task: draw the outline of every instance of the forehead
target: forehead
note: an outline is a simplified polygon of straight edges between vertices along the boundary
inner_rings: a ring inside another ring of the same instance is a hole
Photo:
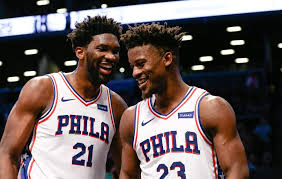
[[[114,34],[108,33],[105,33],[103,34],[94,35],[92,40],[89,45],[91,44],[96,45],[102,45],[100,44],[111,46],[115,46],[119,47],[120,46],[117,38]]]
[[[137,46],[133,48],[130,48],[128,51],[128,56],[129,60],[148,59],[146,60],[153,58],[157,56],[159,56],[159,52],[157,48],[149,44],[147,45]]]

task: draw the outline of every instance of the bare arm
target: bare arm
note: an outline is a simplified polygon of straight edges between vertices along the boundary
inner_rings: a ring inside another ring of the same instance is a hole
[[[111,155],[114,162],[115,169],[117,170],[117,173],[118,175],[121,167],[121,143],[120,138],[119,127],[120,119],[123,113],[128,106],[127,105],[123,99],[118,95],[116,93],[112,92],[111,94],[112,98],[112,102],[114,113],[116,125],[116,133],[113,139],[110,150]]]
[[[38,77],[31,80],[24,86],[16,103],[10,113],[8,119],[2,139],[0,143],[0,178],[11,179],[16,178],[17,174],[17,162],[23,149],[29,138],[32,132],[38,116],[44,111],[46,107],[46,103],[52,98],[52,87],[51,80],[47,77]]]
[[[122,147],[122,164],[120,174],[120,179],[135,179],[140,177],[140,174],[139,161],[135,152],[132,145],[134,128],[134,114],[135,106],[134,106],[127,109],[122,116],[120,127],[120,132]]]
[[[222,98],[209,95],[204,98],[200,105],[200,115],[202,124],[212,136],[219,162],[227,179],[242,179],[249,178],[249,174],[247,162],[244,147],[242,143],[236,128],[236,120],[234,112],[232,108],[227,101]]]

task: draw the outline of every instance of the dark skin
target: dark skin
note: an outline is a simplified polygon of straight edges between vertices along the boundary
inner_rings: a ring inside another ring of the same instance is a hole
[[[50,78],[44,76],[42,77],[35,77],[25,84],[16,103],[10,113],[0,145],[0,178],[13,179],[17,177],[17,162],[21,154],[23,149],[32,133],[33,129],[36,124],[38,117],[45,113],[51,107],[53,98],[53,87]],[[105,66],[110,67],[113,63],[117,63],[119,59],[119,44],[117,38],[112,34],[101,34],[93,36],[93,39],[87,47],[78,47],[74,50],[79,60],[78,66],[76,70],[70,73],[64,74],[74,89],[87,101],[96,97],[101,84],[97,83],[93,83],[93,77],[89,70],[89,64],[92,65],[90,69],[99,70],[98,77],[101,79],[107,79],[107,74],[101,68],[100,66]],[[127,106],[123,99],[118,95],[112,91],[111,92],[113,110],[116,122],[116,128],[118,129],[121,116]],[[120,158],[121,148],[119,136],[119,131],[117,130],[112,142],[110,150],[116,166],[119,172],[120,164]]]
[[[160,54],[157,48],[149,44],[149,45],[138,46],[128,50],[128,54],[129,62],[133,68],[133,76],[137,81],[144,97],[147,97],[155,93],[156,99],[154,108],[159,112],[163,114],[167,114],[178,105],[183,98],[190,87],[182,80],[175,61],[171,52],[167,52],[163,55]],[[229,179],[240,179],[249,178],[249,173],[244,149],[236,128],[236,118],[233,110],[229,103],[222,98],[217,96],[208,95],[203,98],[200,104],[200,119],[204,128],[212,139],[216,150],[219,161],[225,175]],[[139,160],[132,146],[133,134],[134,126],[135,106],[134,106],[127,109],[124,113],[121,120],[120,131],[122,143],[122,166],[120,174],[120,179],[125,179],[136,178],[140,173]]]

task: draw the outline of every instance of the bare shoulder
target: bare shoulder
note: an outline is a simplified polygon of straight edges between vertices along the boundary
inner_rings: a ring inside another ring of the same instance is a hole
[[[27,82],[24,86],[22,90],[23,93],[27,95],[32,95],[33,97],[40,96],[47,96],[43,94],[47,94],[47,95],[53,92],[53,87],[52,82],[50,78],[46,76],[39,76],[41,77],[37,77],[33,78]]]
[[[39,77],[35,77],[29,80],[24,86],[25,87],[31,88],[39,90],[48,88],[48,87],[52,88],[52,84],[51,79],[47,76],[37,76]]]
[[[18,101],[17,100],[18,105],[22,105],[25,107],[29,107],[37,109],[39,108],[43,110],[44,110],[52,100],[53,98],[53,87],[51,79],[47,76],[39,76],[41,77],[37,77],[33,78],[26,83],[20,93],[20,95]]]
[[[201,105],[201,108],[206,108],[216,110],[230,109],[231,107],[229,103],[223,98],[219,96],[208,95],[204,97],[200,105]]]
[[[136,105],[134,105],[129,107],[124,111],[122,118],[125,118],[125,120],[130,120],[130,122],[132,117],[134,120],[135,114]]]
[[[203,126],[205,128],[209,130],[209,132],[214,133],[211,135],[214,135],[218,130],[218,128],[232,126],[234,126],[236,122],[235,115],[235,114],[230,104],[223,98],[218,96],[208,95],[203,98],[203,99],[200,104],[200,119]]]
[[[122,97],[115,92],[111,90],[110,91],[111,95],[112,103],[115,119],[118,121],[115,121],[119,123],[121,117],[125,109],[128,107],[126,103],[122,98]]]
[[[131,138],[133,135],[134,126],[135,112],[136,105],[135,105],[133,106],[132,106],[126,109],[123,114],[121,120],[120,128],[121,136],[127,136]]]

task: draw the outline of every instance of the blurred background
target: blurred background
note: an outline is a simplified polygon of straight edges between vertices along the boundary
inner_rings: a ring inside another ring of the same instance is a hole
[[[282,2],[275,0],[263,0],[259,1],[249,0],[216,0],[212,1],[204,0],[171,1],[157,0],[48,0],[39,0],[17,1],[1,0],[0,5],[0,122],[0,138],[3,132],[8,115],[18,97],[20,90],[27,81],[33,77],[59,71],[68,72],[76,69],[76,58],[72,51],[70,43],[66,41],[66,36],[74,27],[75,22],[81,21],[88,15],[93,16],[97,14],[106,15],[122,23],[125,32],[129,25],[157,21],[162,23],[167,21],[170,26],[179,25],[188,33],[183,40],[180,52],[180,67],[183,78],[187,84],[204,88],[212,94],[224,97],[233,106],[237,119],[237,127],[244,145],[252,178],[274,178],[275,173],[273,169],[281,167],[282,123],[281,119],[282,109],[282,77]],[[121,58],[113,80],[106,85],[120,94],[130,106],[141,100],[139,89],[131,75],[132,71],[127,61],[126,51],[122,43]],[[112,162],[109,157],[108,171],[111,171]]]

